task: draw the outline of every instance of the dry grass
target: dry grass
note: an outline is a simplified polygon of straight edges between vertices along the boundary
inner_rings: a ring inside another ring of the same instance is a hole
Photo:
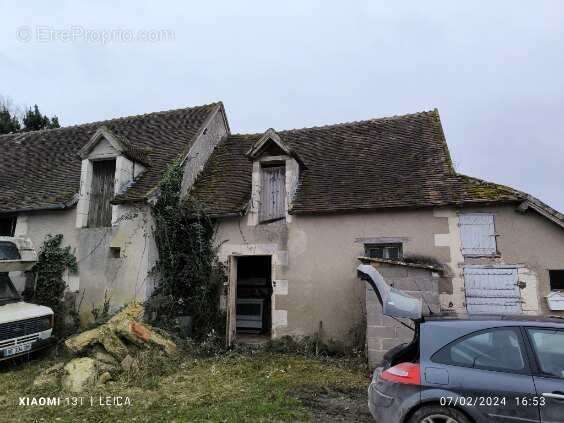
[[[253,421],[309,421],[313,415],[300,399],[296,392],[323,393],[329,389],[340,392],[348,392],[364,390],[367,384],[366,371],[363,365],[354,360],[319,358],[307,358],[302,356],[267,352],[227,353],[214,357],[202,358],[181,354],[172,360],[158,353],[143,352],[140,356],[141,370],[124,373],[119,379],[104,386],[79,395],[83,400],[83,405],[72,406],[63,401],[60,406],[18,406],[19,397],[59,397],[64,398],[74,396],[52,387],[40,389],[32,387],[33,378],[44,369],[56,362],[54,358],[44,358],[21,364],[0,364],[0,415],[3,421],[32,421],[91,422],[133,421],[137,422],[206,421],[220,422]],[[99,406],[99,396],[106,397],[129,397],[131,406]],[[94,405],[90,403],[92,397]]]

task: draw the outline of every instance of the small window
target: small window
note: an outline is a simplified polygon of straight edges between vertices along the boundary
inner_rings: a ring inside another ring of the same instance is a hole
[[[478,332],[464,337],[448,345],[433,355],[432,361],[443,364],[487,370],[522,373],[526,370],[522,344],[519,334],[513,328],[499,328]]]
[[[564,290],[564,270],[549,270],[550,286],[551,290]]]
[[[88,227],[107,227],[111,226],[112,211],[111,202],[114,196],[115,176],[115,172],[116,164],[115,160],[106,160],[102,161],[93,161],[93,168],[92,187],[90,197],[90,203],[88,215]]]
[[[260,200],[259,219],[260,222],[268,222],[284,218],[286,214],[286,208],[285,201],[286,197],[285,182],[285,166],[275,165],[277,166],[261,167],[261,174]]]
[[[365,256],[373,258],[378,258],[392,260],[400,260],[403,258],[402,245],[401,243],[396,243],[392,244],[365,244]]]
[[[472,214],[461,214],[459,217],[459,222],[462,252],[463,256],[491,256],[497,254],[496,237],[493,214],[478,213]]]
[[[545,329],[529,328],[527,331],[533,345],[541,371],[548,375],[564,379],[564,331],[552,329]]]
[[[0,236],[7,236],[11,237],[14,236],[16,224],[16,217],[14,216],[9,216],[7,217],[0,217]]]

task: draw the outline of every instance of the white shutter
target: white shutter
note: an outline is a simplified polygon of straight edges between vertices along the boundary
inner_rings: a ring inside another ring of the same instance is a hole
[[[487,268],[466,266],[464,269],[464,273],[466,300],[468,313],[473,314],[485,313],[494,314],[517,314],[521,313],[521,304],[520,291],[518,285],[518,273],[516,268]]]
[[[460,235],[463,255],[484,256],[495,255],[497,251],[495,234],[494,217],[492,214],[460,214],[459,219]]]

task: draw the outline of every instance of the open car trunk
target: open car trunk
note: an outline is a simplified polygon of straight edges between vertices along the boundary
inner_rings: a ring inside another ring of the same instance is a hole
[[[422,305],[422,300],[411,296],[402,291],[387,284],[379,272],[372,265],[362,264],[357,267],[358,277],[368,283],[374,291],[378,300],[382,306],[382,313],[386,316],[396,319],[401,324],[409,327],[415,332],[411,342],[398,345],[392,348],[385,354],[382,363],[382,367],[387,368],[402,362],[416,362],[419,358],[419,331],[420,324],[423,320]],[[403,318],[412,320],[413,324],[409,325],[399,320]]]
[[[382,306],[383,314],[393,318],[407,318],[412,320],[417,323],[421,321],[422,317],[422,300],[412,297],[400,290],[392,287],[387,284],[381,275],[372,265],[362,264],[357,267],[357,273],[360,279],[365,280],[374,290],[379,301]]]

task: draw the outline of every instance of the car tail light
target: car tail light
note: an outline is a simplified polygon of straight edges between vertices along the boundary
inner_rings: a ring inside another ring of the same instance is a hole
[[[401,363],[384,371],[380,374],[380,378],[387,381],[406,384],[417,385],[421,385],[420,371],[420,367],[419,363]]]

